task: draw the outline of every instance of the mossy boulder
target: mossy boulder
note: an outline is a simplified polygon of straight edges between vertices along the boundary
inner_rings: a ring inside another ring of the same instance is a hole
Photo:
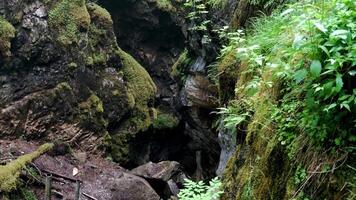
[[[122,66],[123,77],[127,83],[128,95],[128,100],[129,104],[132,108],[131,115],[125,120],[116,133],[112,135],[111,145],[112,155],[115,161],[123,163],[127,162],[129,150],[128,146],[130,141],[138,132],[147,130],[153,122],[153,102],[157,89],[155,84],[146,70],[130,55],[123,51],[124,50],[118,49],[117,54],[122,60]]]
[[[11,52],[10,53],[11,43],[11,39],[15,37],[16,30],[15,29],[12,24],[0,16],[0,56],[5,57],[6,57],[10,56]]]

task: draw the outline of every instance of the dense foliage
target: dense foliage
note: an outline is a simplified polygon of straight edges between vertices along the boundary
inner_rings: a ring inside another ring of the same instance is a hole
[[[354,196],[354,179],[350,178],[355,171],[349,158],[355,153],[356,133],[356,45],[355,40],[356,2],[351,0],[337,0],[315,1],[306,0],[284,6],[277,10],[270,16],[263,16],[255,20],[251,28],[246,31],[238,31],[230,33],[221,32],[221,37],[228,40],[227,45],[222,48],[219,74],[228,73],[231,67],[238,66],[237,74],[239,78],[235,90],[235,99],[231,100],[228,106],[220,109],[221,119],[227,129],[235,130],[244,130],[237,134],[246,134],[247,144],[257,137],[269,142],[267,148],[275,146],[274,139],[285,149],[290,161],[298,164],[291,168],[295,171],[294,180],[295,190],[292,198],[308,198],[302,193],[308,182],[315,181],[317,190],[324,181],[312,179],[317,174],[335,174],[335,169],[342,168],[343,184],[349,188],[349,197]],[[314,195],[318,194],[314,191],[309,192]]]

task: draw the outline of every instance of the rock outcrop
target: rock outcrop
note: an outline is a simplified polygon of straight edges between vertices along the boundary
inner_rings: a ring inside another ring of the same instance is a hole
[[[9,44],[5,41],[0,61],[0,129],[1,137],[12,138],[22,137],[26,139],[61,140],[80,145],[85,149],[95,150],[100,148],[108,151],[116,161],[125,163],[128,159],[129,140],[137,133],[148,128],[153,120],[152,110],[156,87],[149,75],[141,65],[118,47],[113,29],[113,22],[108,12],[96,4],[80,0],[71,1],[67,0],[49,1],[32,0],[25,2],[10,0],[1,0],[0,5],[4,5],[3,11],[5,18],[0,20],[1,40],[11,41],[11,50]]]

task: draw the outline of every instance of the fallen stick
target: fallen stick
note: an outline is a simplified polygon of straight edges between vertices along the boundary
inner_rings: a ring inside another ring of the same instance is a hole
[[[94,200],[99,200],[94,197],[87,194],[83,192],[82,194],[88,198]]]
[[[76,179],[60,174],[49,170],[43,169],[41,169],[43,172],[48,173],[61,178],[69,180],[73,182],[77,182],[77,181],[81,182],[81,180]]]
[[[79,181],[76,182],[75,193],[75,200],[79,200],[80,198],[80,187],[81,185]]]
[[[58,197],[63,198],[63,194],[60,192],[56,190],[52,190],[52,193]]]
[[[47,176],[46,178],[45,185],[45,200],[51,200],[51,196],[53,195],[51,195],[52,189],[52,178],[51,176]]]

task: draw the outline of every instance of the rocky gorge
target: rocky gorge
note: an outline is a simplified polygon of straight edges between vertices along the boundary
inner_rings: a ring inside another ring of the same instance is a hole
[[[131,200],[178,199],[179,192],[184,186],[184,180],[206,181],[218,176],[222,181],[222,199],[297,199],[300,192],[326,199],[344,199],[343,192],[351,190],[349,197],[354,193],[353,179],[348,179],[344,172],[351,178],[356,172],[344,170],[344,166],[354,166],[353,152],[341,154],[340,159],[314,153],[312,165],[335,162],[334,171],[336,163],[343,162],[340,174],[329,174],[316,178],[311,176],[302,187],[297,187],[293,182],[298,165],[293,166],[298,156],[291,158],[272,131],[265,126],[247,123],[235,124],[232,129],[226,126],[226,121],[222,120],[219,108],[231,106],[245,96],[238,88],[251,78],[244,62],[236,61],[233,53],[220,53],[226,46],[226,39],[220,37],[225,26],[233,30],[251,28],[251,20],[263,13],[269,16],[279,5],[284,5],[287,1],[224,0],[217,6],[209,0],[201,10],[192,12],[183,0],[122,0],[118,1],[100,0],[0,0],[0,199],[45,199],[48,176],[52,179],[52,199],[74,199],[78,197],[76,187],[80,186],[79,199],[105,199]],[[259,110],[255,109],[244,118],[259,118]],[[263,95],[259,95],[259,104],[263,107]],[[191,16],[193,12],[202,13],[199,17]],[[311,192],[306,186],[317,188]],[[302,146],[300,152],[309,148]],[[354,127],[349,129],[350,134]]]

